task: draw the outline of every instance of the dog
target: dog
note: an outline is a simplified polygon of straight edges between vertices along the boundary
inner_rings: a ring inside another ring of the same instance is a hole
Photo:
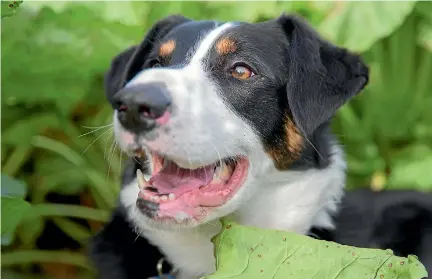
[[[131,47],[115,57],[105,77],[106,97],[114,109],[113,118],[115,138],[120,147],[131,159],[124,173],[118,207],[109,223],[93,240],[91,256],[102,278],[143,278],[142,270],[154,264],[147,261],[145,250],[137,251],[136,241],[147,240],[178,270],[177,279],[194,279],[216,271],[211,238],[220,231],[220,218],[225,216],[240,224],[306,234],[313,228],[332,229],[334,225],[332,220],[344,191],[346,165],[342,148],[330,130],[331,120],[339,108],[356,95],[369,83],[369,69],[358,55],[325,40],[303,19],[294,15],[283,14],[275,19],[258,23],[197,21],[178,15],[168,16],[155,23],[140,44]]]

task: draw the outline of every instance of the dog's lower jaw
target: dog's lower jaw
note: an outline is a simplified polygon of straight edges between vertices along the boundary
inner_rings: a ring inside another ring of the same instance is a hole
[[[234,196],[225,212],[218,212],[218,216],[230,215],[231,219],[243,225],[249,225],[264,228],[284,230],[304,234],[313,226],[324,228],[332,228],[331,215],[336,211],[337,205],[342,195],[345,182],[345,164],[342,151],[337,145],[333,145],[331,161],[328,167],[321,169],[312,169],[304,171],[289,171],[281,172],[275,171],[259,178],[254,176],[247,178],[245,186]],[[179,279],[194,279],[213,273],[215,269],[215,262],[213,246],[211,238],[221,230],[219,219],[190,228],[171,228],[157,229],[148,222],[139,222],[144,218],[132,204],[136,201],[137,190],[136,181],[129,185],[124,187],[121,194],[122,203],[128,207],[129,202],[129,220],[136,225],[143,236],[160,249],[167,258],[180,272]]]

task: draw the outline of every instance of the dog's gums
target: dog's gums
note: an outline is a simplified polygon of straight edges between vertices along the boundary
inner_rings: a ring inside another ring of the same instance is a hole
[[[165,211],[181,211],[186,212],[193,208],[202,207],[216,207],[225,204],[237,191],[243,183],[247,175],[249,164],[247,158],[226,159],[210,165],[204,166],[194,169],[186,169],[179,166],[173,162],[156,154],[152,154],[153,168],[152,177],[147,181],[140,170],[137,170],[137,178],[140,189],[138,197],[151,202],[159,204],[159,217],[163,216]]]

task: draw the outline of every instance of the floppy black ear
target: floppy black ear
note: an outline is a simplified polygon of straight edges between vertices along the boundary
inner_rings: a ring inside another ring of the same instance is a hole
[[[138,46],[134,46],[129,48],[118,55],[112,60],[110,68],[105,75],[105,79],[104,83],[107,96],[110,101],[116,92],[120,89],[142,69],[145,62],[155,43],[160,42],[160,39],[167,34],[170,30],[179,25],[191,20],[180,15],[172,15],[162,19],[155,23],[151,29],[147,33],[143,41]]]
[[[341,106],[365,87],[368,82],[369,72],[368,67],[361,61],[360,57],[334,45],[324,40],[302,19],[296,16],[290,16],[283,14],[277,20],[282,26],[289,41],[289,77],[287,85],[287,96],[291,112],[296,123],[307,136],[311,135],[317,127],[331,118]]]

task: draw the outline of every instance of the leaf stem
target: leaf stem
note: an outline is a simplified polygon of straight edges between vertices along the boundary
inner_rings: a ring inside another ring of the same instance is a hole
[[[87,257],[79,253],[62,251],[52,251],[30,250],[23,250],[21,251],[17,251],[2,253],[1,260],[1,265],[2,267],[14,265],[33,263],[40,263],[53,262],[73,265],[88,269],[92,269],[88,261]]]
[[[45,203],[41,204],[37,204],[32,206],[32,214],[26,217],[29,218],[36,217],[56,217],[60,216],[67,217],[72,217],[85,219],[103,222],[107,221],[109,217],[109,212],[104,210],[75,205],[61,204],[56,204]]]
[[[12,177],[16,174],[25,162],[31,153],[33,149],[29,146],[25,145],[23,146],[17,146],[14,150],[12,154],[10,155],[2,169],[2,172]]]

